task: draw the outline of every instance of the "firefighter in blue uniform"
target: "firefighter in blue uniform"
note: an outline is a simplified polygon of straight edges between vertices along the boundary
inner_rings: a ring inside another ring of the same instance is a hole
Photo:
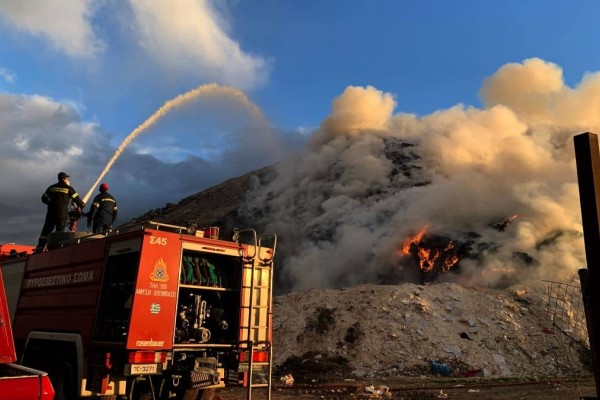
[[[58,175],[58,182],[48,187],[43,194],[41,199],[43,203],[47,205],[47,211],[44,224],[38,241],[37,250],[41,250],[46,246],[48,235],[54,230],[60,232],[64,231],[68,216],[68,206],[71,201],[75,203],[79,208],[83,209],[85,205],[74,188],[70,186],[69,174],[61,171]]]
[[[102,183],[99,188],[100,193],[94,198],[90,210],[87,214],[87,226],[88,228],[92,227],[94,233],[99,233],[107,231],[111,229],[113,224],[117,217],[118,207],[115,198],[110,194],[108,192],[109,187],[106,183]]]

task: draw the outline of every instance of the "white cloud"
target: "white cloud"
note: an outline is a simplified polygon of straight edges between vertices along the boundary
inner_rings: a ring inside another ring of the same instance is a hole
[[[9,83],[14,83],[16,80],[16,74],[12,71],[8,69],[2,68],[0,68],[0,78],[6,82]]]
[[[95,16],[101,28],[113,31],[115,40],[126,42],[137,41],[136,45],[154,60],[149,65],[155,64],[162,67],[169,76],[193,78],[197,81],[207,82],[211,81],[244,89],[254,88],[265,83],[269,72],[269,62],[262,56],[250,54],[242,49],[240,44],[232,35],[228,27],[227,16],[210,0],[180,0],[174,1],[152,0],[131,0],[127,3],[109,1],[77,0],[44,0],[10,1],[0,0],[0,22],[10,28],[42,39],[50,43],[55,50],[76,58],[89,59],[109,46],[95,33],[92,21]],[[99,14],[101,7],[111,8],[106,13]],[[127,59],[136,58],[135,53],[128,53]],[[127,12],[125,4],[130,4],[131,17]],[[125,26],[132,26],[133,32],[127,30]]]
[[[0,1],[0,17],[6,20],[13,26],[32,35],[41,37],[48,40],[56,49],[69,55],[69,56],[86,58],[94,55],[105,47],[103,41],[96,37],[93,31],[90,20],[92,13],[93,0],[71,0],[67,2],[59,0],[45,0],[11,1]]]
[[[169,2],[158,0],[130,0],[137,24],[137,31],[142,46],[166,68],[175,73],[202,73],[205,79],[246,89],[259,85],[265,81],[268,67],[267,61],[263,58],[245,53],[237,42],[227,33],[225,20],[212,5],[209,0],[179,0],[175,2]]]

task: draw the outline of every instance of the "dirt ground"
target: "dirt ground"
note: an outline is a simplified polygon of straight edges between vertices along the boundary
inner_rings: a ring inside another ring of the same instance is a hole
[[[431,399],[478,400],[503,400],[516,399],[539,400],[575,400],[589,398],[595,398],[596,393],[593,375],[584,377],[556,378],[529,380],[471,380],[404,378],[394,380],[390,379],[379,382],[367,382],[349,381],[333,383],[308,385],[294,385],[287,387],[277,384],[273,386],[271,399],[276,400],[290,400],[294,399],[319,400],[365,399],[374,398],[400,400],[427,400]],[[247,399],[246,389],[225,389],[217,393],[214,400],[240,400]],[[252,389],[252,400],[258,400],[267,399],[266,389]],[[364,390],[371,385],[376,392],[382,386],[388,387],[390,391],[386,394],[377,394]]]

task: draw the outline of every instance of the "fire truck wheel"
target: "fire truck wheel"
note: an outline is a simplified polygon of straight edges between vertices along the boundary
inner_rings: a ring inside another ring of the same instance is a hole
[[[201,397],[199,397],[199,400],[212,400],[216,393],[216,389],[205,389],[201,391]]]
[[[74,370],[72,365],[68,362],[64,362],[59,365],[54,370],[48,372],[54,372],[55,384],[56,400],[74,400],[77,398],[76,391],[76,387],[74,375]]]
[[[217,389],[187,389],[184,395],[183,400],[213,400]]]
[[[28,344],[23,357],[24,365],[42,370],[47,372],[52,382],[55,392],[55,400],[75,400],[77,397],[77,375],[75,351],[70,344],[60,343],[46,340],[36,339],[32,339]]]

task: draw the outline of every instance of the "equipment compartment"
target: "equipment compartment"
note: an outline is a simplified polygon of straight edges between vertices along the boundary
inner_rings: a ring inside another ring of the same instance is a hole
[[[237,257],[188,250],[184,250],[182,255],[177,312],[174,336],[174,343],[187,346],[192,345],[233,344],[237,339],[239,329],[240,313],[240,299],[242,259]]]

